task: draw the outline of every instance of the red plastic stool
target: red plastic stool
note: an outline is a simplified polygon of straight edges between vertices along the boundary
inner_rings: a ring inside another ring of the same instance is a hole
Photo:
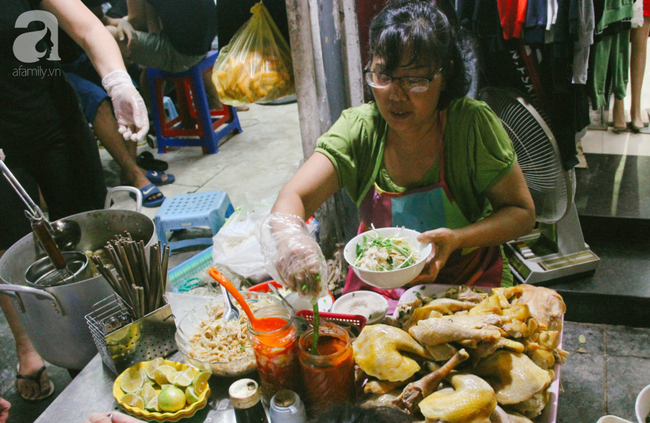
[[[148,80],[150,91],[154,100],[152,105],[154,119],[157,135],[158,153],[165,153],[167,147],[201,146],[204,153],[217,153],[219,141],[224,137],[232,132],[241,133],[242,131],[235,108],[231,106],[224,105],[221,110],[210,110],[203,80],[203,74],[211,72],[219,51],[210,51],[203,60],[188,70],[180,73],[171,73],[148,67]],[[166,81],[174,84],[176,91],[178,107],[178,116],[168,121],[164,111],[163,101],[164,93],[164,85]]]

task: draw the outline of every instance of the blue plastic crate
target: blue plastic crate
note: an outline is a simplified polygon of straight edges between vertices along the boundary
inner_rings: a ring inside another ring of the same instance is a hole
[[[187,280],[197,276],[204,270],[212,266],[213,265],[212,252],[212,247],[210,247],[196,255],[175,267],[168,272],[168,283],[173,292],[178,292],[178,288]]]

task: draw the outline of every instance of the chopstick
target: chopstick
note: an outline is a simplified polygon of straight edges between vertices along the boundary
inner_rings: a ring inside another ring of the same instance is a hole
[[[125,236],[118,235],[104,247],[112,264],[112,268],[97,255],[90,256],[100,274],[104,277],[115,292],[126,304],[130,309],[130,313],[134,319],[139,319],[156,310],[165,304],[163,295],[165,291],[170,250],[168,244],[163,248],[160,242],[149,247],[149,259],[147,260],[145,252],[145,245],[143,241],[134,241],[129,233],[125,231]]]

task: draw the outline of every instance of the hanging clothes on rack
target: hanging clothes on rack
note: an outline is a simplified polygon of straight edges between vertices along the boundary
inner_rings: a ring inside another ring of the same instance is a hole
[[[633,0],[595,0],[594,5],[596,18],[602,12],[602,17],[597,22],[594,35],[594,43],[590,51],[588,82],[592,106],[595,110],[608,103],[607,92],[607,81],[609,76],[611,89],[616,99],[621,100],[626,96],[629,68],[629,49],[631,21],[634,14],[633,5]]]
[[[497,0],[497,2],[501,25],[503,30],[503,35],[504,39],[508,40],[512,38],[521,38],[523,29],[525,25],[526,21],[527,0]]]

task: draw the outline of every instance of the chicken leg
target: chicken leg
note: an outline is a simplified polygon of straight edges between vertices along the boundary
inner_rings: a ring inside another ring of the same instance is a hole
[[[393,400],[392,404],[403,411],[407,414],[412,415],[416,410],[420,402],[434,391],[441,381],[459,364],[466,360],[469,356],[465,350],[461,349],[447,362],[437,370],[427,375],[423,378],[415,382],[408,384],[402,392],[400,396]]]

